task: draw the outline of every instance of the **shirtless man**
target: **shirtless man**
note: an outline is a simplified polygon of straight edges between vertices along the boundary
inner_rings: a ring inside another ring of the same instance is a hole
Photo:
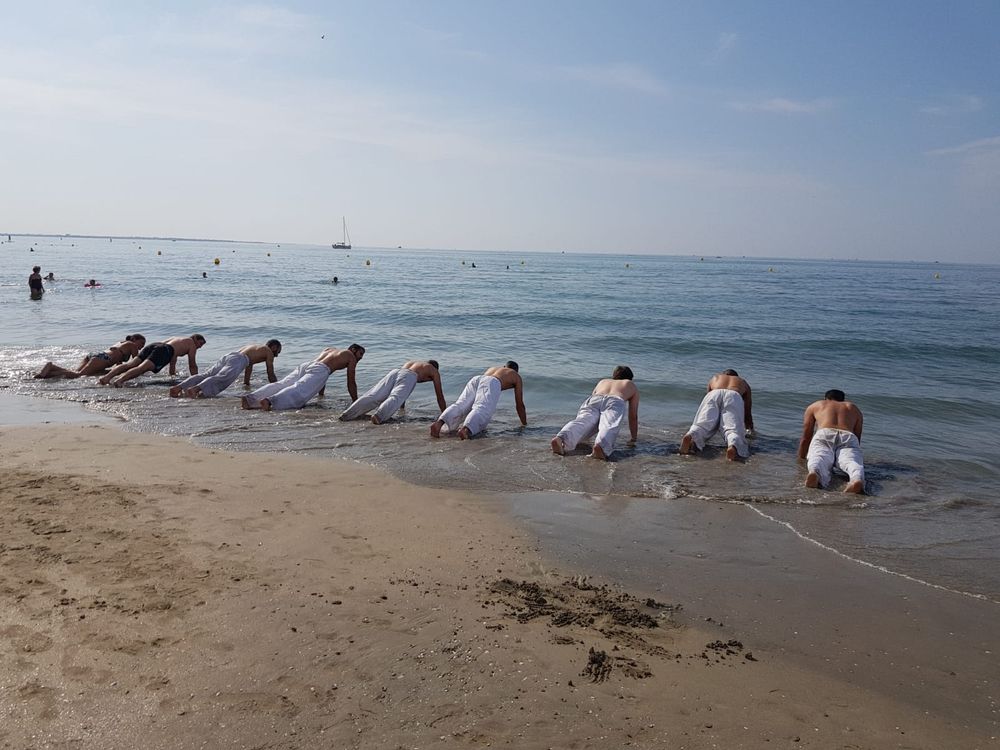
[[[680,453],[684,455],[691,453],[693,447],[697,450],[702,450],[707,440],[721,427],[727,443],[727,460],[734,461],[739,457],[744,459],[749,456],[749,448],[746,439],[746,432],[753,429],[751,390],[749,384],[732,369],[728,369],[710,378],[707,387],[707,393],[702,401],[692,425],[681,441]]]
[[[856,405],[846,400],[843,391],[833,389],[826,392],[823,400],[812,403],[804,412],[803,431],[798,450],[798,458],[806,460],[808,472],[804,485],[809,488],[826,487],[831,479],[831,471],[834,466],[849,475],[849,482],[845,488],[845,493],[864,494],[864,470],[860,442],[863,425],[863,415]]]
[[[637,441],[639,393],[633,382],[633,373],[628,366],[619,366],[614,369],[611,378],[601,380],[595,387],[590,397],[583,402],[575,419],[565,425],[551,441],[552,452],[563,456],[566,450],[574,450],[580,441],[597,433],[590,456],[604,461],[611,454],[627,408],[631,442]]]
[[[396,411],[405,407],[406,401],[418,383],[430,382],[434,384],[435,392],[440,411],[444,411],[446,404],[442,388],[438,362],[434,360],[422,361],[411,360],[405,363],[399,368],[392,370],[372,388],[348,407],[338,418],[342,421],[349,421],[357,418],[376,408],[375,414],[371,417],[372,424],[378,425],[391,418]]]
[[[134,358],[113,368],[97,382],[103,385],[111,384],[115,387],[122,387],[124,383],[147,372],[157,373],[169,364],[169,375],[176,375],[176,364],[179,357],[187,356],[190,375],[197,375],[196,351],[206,344],[206,339],[200,334],[194,334],[188,337],[172,337],[163,342],[155,342],[142,348]]]
[[[242,398],[242,408],[247,409],[260,409],[265,411],[297,409],[303,406],[316,395],[324,396],[326,383],[332,373],[338,370],[346,368],[347,389],[353,401],[357,401],[357,390],[354,369],[365,353],[365,348],[355,343],[345,349],[327,348],[314,360],[300,364],[297,368],[280,380],[262,387]]]
[[[90,353],[82,359],[76,370],[72,370],[58,366],[51,362],[47,362],[34,378],[39,379],[56,378],[73,379],[84,376],[91,376],[100,374],[110,368],[136,356],[141,348],[145,347],[146,339],[142,334],[128,334],[124,340],[110,347],[105,351]]]
[[[495,412],[502,391],[513,388],[516,409],[522,425],[527,426],[526,411],[523,402],[523,386],[516,361],[508,361],[505,366],[490,367],[480,376],[475,376],[469,380],[457,401],[442,412],[438,419],[430,427],[431,437],[440,437],[441,428],[446,424],[453,435],[458,427],[457,435],[463,440],[469,438],[485,429]]]
[[[169,389],[169,395],[176,398],[183,394],[189,398],[214,397],[234,383],[241,373],[244,373],[244,385],[249,387],[252,370],[255,364],[266,363],[268,382],[273,384],[277,380],[273,367],[274,358],[281,352],[281,343],[276,339],[271,339],[263,345],[253,344],[245,346],[224,356],[206,372],[193,375]]]

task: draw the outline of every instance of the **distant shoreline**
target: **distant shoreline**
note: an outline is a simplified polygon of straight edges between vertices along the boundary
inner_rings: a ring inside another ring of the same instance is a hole
[[[977,266],[994,266],[998,264],[979,261],[959,261],[932,259],[843,258],[839,257],[808,258],[798,257],[739,255],[722,255],[715,253],[668,253],[636,251],[617,253],[596,252],[575,250],[520,249],[484,249],[401,246],[356,245],[354,249],[360,250],[461,253],[475,253],[512,255],[535,254],[629,257],[652,257],[697,258],[704,260],[735,260],[781,262],[844,262],[848,263],[867,262],[875,263]],[[328,243],[277,242],[254,240],[153,236],[73,234],[15,232],[0,231],[0,237],[74,239],[105,239],[186,242],[237,244],[307,246],[326,247]]]
[[[260,241],[255,241],[228,239],[193,238],[179,237],[147,236],[70,234],[0,232],[0,236],[6,235],[12,237],[34,237],[68,239],[99,239],[140,240],[163,241],[210,242],[241,244],[279,244]]]

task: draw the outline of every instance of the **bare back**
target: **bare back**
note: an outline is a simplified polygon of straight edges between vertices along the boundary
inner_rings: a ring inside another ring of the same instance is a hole
[[[638,394],[638,390],[632,381],[627,379],[615,379],[607,378],[598,382],[593,391],[593,395],[610,395],[617,396],[626,401],[630,401]]]
[[[720,390],[732,390],[738,392],[742,397],[746,398],[750,392],[750,386],[742,377],[720,373],[713,376],[708,383],[707,387],[707,391]]]
[[[501,384],[501,390],[514,389],[515,407],[522,425],[527,425],[526,411],[523,400],[523,381],[517,370],[504,366],[495,366],[487,369],[483,374],[497,378]]]
[[[408,361],[402,365],[402,369],[407,369],[415,372],[418,376],[418,383],[434,381],[439,379],[439,374],[437,369],[428,362],[422,361]]]
[[[269,360],[273,360],[274,354],[270,348],[265,345],[254,344],[245,346],[237,351],[247,356],[251,365],[263,363]]]
[[[816,429],[830,428],[852,432],[860,438],[862,422],[862,412],[851,402],[847,401],[839,402],[831,399],[814,402],[806,410],[807,419],[811,415]]]
[[[331,347],[323,350],[315,361],[325,364],[332,372],[346,368],[353,368],[357,363],[357,359],[354,353],[348,349],[340,349]]]
[[[192,352],[197,350],[198,346],[192,337],[172,337],[162,342],[173,347],[175,358],[189,355]]]
[[[484,373],[484,375],[495,377],[501,382],[501,390],[505,390],[513,388],[517,388],[521,385],[522,380],[518,372],[510,368],[503,366],[495,366],[487,369]]]

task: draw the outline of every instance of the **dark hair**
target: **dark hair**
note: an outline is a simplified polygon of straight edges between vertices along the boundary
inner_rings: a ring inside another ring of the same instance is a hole
[[[354,353],[357,358],[359,350],[362,356],[366,352],[365,347],[361,346],[361,344],[353,343],[347,348]]]
[[[738,372],[735,370],[730,368],[723,371],[723,374],[731,376],[739,376]]]
[[[437,370],[439,370],[439,363],[435,360],[431,359],[427,362],[431,365]]]
[[[41,267],[39,266],[34,266],[32,270],[33,273],[39,273],[41,269]]]
[[[844,401],[846,397],[843,391],[836,389],[831,389],[826,392],[824,398],[828,400],[832,400],[840,402]]]
[[[507,361],[505,366],[510,369],[512,369],[516,372],[519,371],[519,367],[516,361],[510,360],[512,361]]]
[[[614,379],[624,379],[631,380],[634,378],[633,371],[627,366],[618,366],[613,370],[612,377]]]
[[[200,343],[204,345],[206,341],[205,337],[199,333],[195,333],[191,337],[196,343],[200,341]]]
[[[265,343],[266,347],[271,348],[277,347],[280,352],[282,346],[280,341],[276,338],[272,338]]]

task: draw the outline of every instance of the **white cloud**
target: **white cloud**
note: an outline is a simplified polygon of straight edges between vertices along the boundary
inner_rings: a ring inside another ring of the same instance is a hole
[[[833,109],[835,104],[831,98],[820,98],[811,100],[799,101],[778,97],[755,101],[734,102],[730,104],[731,108],[741,111],[796,115],[805,115],[816,114]]]
[[[936,149],[925,152],[926,155],[937,156],[968,154],[972,153],[991,151],[1000,149],[1000,136],[995,136],[967,142],[954,146]]]
[[[253,26],[261,26],[273,29],[303,29],[313,22],[310,16],[294,12],[282,7],[262,4],[249,4],[236,9],[236,16],[239,21],[245,24]]]
[[[715,47],[710,56],[711,61],[717,63],[724,62],[735,48],[738,40],[738,34],[734,32],[722,32],[717,39]]]
[[[639,92],[652,95],[663,96],[669,93],[667,86],[653,75],[641,67],[627,63],[620,63],[598,66],[583,65],[577,66],[562,66],[557,69],[558,73],[565,77],[600,87]]]
[[[969,95],[952,95],[941,101],[920,107],[919,111],[925,114],[937,116],[949,116],[974,113],[983,109],[984,103],[980,97]]]

